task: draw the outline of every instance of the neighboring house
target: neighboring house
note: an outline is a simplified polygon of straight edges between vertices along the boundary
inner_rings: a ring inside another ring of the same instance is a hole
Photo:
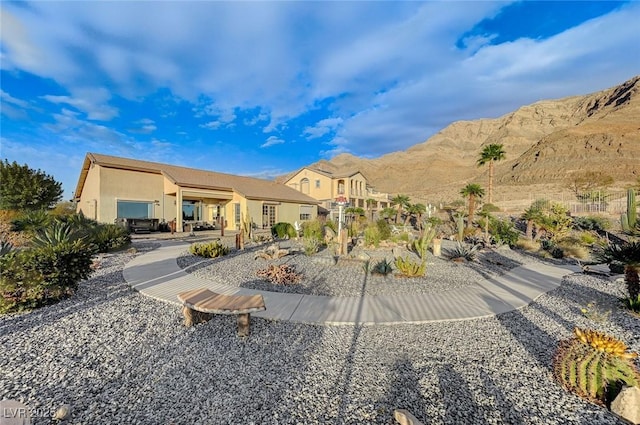
[[[112,223],[121,218],[157,219],[161,222],[176,221],[176,231],[182,231],[186,224],[214,224],[217,228],[224,220],[227,229],[239,229],[242,220],[250,219],[259,227],[268,228],[277,222],[294,222],[316,219],[318,201],[283,184],[265,180],[157,163],[91,153],[87,153],[74,196],[78,211],[88,217],[104,223]]]
[[[321,206],[334,214],[337,210],[335,206],[336,199],[342,197],[346,198],[350,206],[362,208],[366,211],[378,211],[390,206],[389,195],[375,191],[368,183],[366,177],[359,171],[351,171],[336,173],[308,167],[304,167],[295,173],[283,183],[321,202]],[[372,200],[367,204],[368,199]]]

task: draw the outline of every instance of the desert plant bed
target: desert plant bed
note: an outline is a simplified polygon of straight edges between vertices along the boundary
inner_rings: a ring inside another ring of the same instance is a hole
[[[188,272],[227,285],[259,290],[314,295],[337,296],[392,295],[434,293],[446,291],[459,291],[488,276],[501,274],[520,265],[542,260],[505,248],[480,250],[475,261],[457,263],[449,260],[446,254],[446,249],[454,249],[456,242],[443,241],[443,257],[435,257],[429,253],[426,259],[426,271],[423,277],[405,277],[395,273],[387,275],[371,273],[375,264],[385,258],[393,264],[394,258],[390,249],[375,249],[363,251],[369,259],[369,272],[365,273],[365,261],[357,258],[341,257],[335,266],[317,261],[318,256],[328,256],[326,251],[308,257],[301,249],[295,249],[294,242],[282,243],[281,248],[290,249],[291,253],[285,257],[269,260],[256,257],[255,252],[237,252],[227,257],[203,262],[201,257],[194,258],[186,251],[178,260],[178,264]],[[271,265],[293,265],[296,271],[305,277],[298,282],[290,285],[279,285],[258,277],[257,273]],[[421,261],[415,254],[409,251],[403,251],[403,256]],[[198,263],[197,267],[190,267],[193,263]]]

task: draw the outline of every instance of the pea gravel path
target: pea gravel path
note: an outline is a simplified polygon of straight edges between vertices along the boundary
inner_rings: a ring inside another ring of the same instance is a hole
[[[75,297],[30,313],[0,317],[2,352],[0,359],[0,398],[21,399],[32,409],[46,410],[68,402],[74,410],[69,424],[393,424],[393,408],[407,408],[426,424],[624,424],[605,409],[589,404],[560,388],[551,378],[550,362],[558,340],[569,337],[574,325],[605,331],[625,341],[633,351],[640,351],[640,319],[618,308],[617,299],[623,289],[623,283],[581,275],[566,276],[561,286],[521,309],[492,317],[458,322],[372,326],[324,326],[254,318],[251,337],[242,340],[235,336],[235,317],[218,316],[209,323],[188,329],[181,326],[181,314],[175,305],[148,298],[130,289],[123,279],[122,268],[135,255],[123,253],[103,255],[100,269],[81,285]],[[612,310],[609,320],[597,323],[581,314],[579,309],[594,300],[602,310]],[[37,417],[35,424],[51,422]]]

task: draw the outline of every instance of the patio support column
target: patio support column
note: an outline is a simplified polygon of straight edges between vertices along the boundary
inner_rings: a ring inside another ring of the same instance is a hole
[[[183,232],[182,204],[183,200],[181,187],[180,189],[179,186],[176,192],[176,231],[179,232]]]

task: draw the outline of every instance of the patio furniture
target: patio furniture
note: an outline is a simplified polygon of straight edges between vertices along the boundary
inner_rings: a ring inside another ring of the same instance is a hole
[[[183,313],[185,317],[185,325],[190,326],[210,320],[214,314],[237,315],[237,332],[238,336],[245,337],[250,334],[250,313],[266,310],[263,297],[262,295],[227,295],[219,294],[205,288],[201,288],[180,293],[177,296],[183,305]]]

